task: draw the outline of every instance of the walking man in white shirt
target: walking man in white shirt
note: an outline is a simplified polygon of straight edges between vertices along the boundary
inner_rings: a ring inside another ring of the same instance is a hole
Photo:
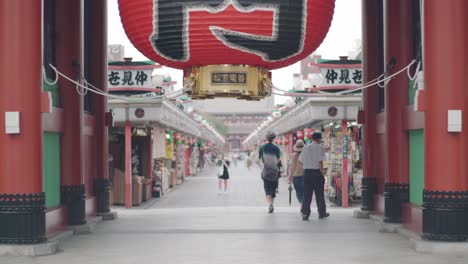
[[[304,147],[298,160],[303,164],[304,172],[304,182],[303,187],[304,196],[301,210],[302,214],[302,220],[307,221],[309,218],[311,211],[310,206],[314,191],[316,195],[316,202],[320,219],[327,218],[330,214],[326,212],[326,207],[324,195],[324,187],[325,179],[323,175],[323,170],[324,150],[320,144],[322,139],[321,134],[316,132],[312,137],[313,142],[310,144]]]

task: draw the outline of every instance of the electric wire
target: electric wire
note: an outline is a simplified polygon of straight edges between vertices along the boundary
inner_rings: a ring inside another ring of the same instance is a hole
[[[385,73],[379,76],[377,81],[374,80],[367,84],[357,88],[339,92],[337,93],[327,93],[327,96],[337,96],[363,90],[374,86],[377,84],[377,85],[382,82],[390,81],[391,80],[400,74],[406,71],[415,63],[416,63],[416,59],[411,62],[407,66],[395,73],[389,76],[382,79],[380,79]],[[281,97],[282,96],[299,97],[320,97],[324,95],[325,94],[308,94],[300,93],[288,92],[284,90],[274,87],[274,90],[287,93],[288,94],[281,94]],[[280,95],[280,94],[274,93],[276,94],[274,95]]]

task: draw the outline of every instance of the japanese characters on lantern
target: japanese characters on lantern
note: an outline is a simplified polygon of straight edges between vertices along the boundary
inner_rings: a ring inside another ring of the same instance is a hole
[[[271,95],[271,78],[269,70],[288,66],[308,56],[321,44],[329,29],[333,15],[335,0],[210,0],[206,1],[192,0],[119,0],[119,9],[124,28],[131,42],[147,57],[163,65],[185,70],[186,84],[192,91],[191,96],[201,99],[221,96],[255,100]],[[220,72],[215,69],[206,70],[204,66],[232,65],[243,65],[258,68],[258,73],[249,74],[241,69]],[[203,72],[207,72],[208,77],[201,78]]]

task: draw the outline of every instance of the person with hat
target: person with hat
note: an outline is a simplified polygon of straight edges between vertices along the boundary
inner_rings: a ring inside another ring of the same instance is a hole
[[[304,146],[305,145],[303,140],[299,138],[296,142],[293,149],[294,151],[293,155],[291,156],[289,174],[289,183],[292,183],[296,192],[296,197],[300,204],[302,204],[303,200],[303,174],[304,176],[303,164],[298,160]]]
[[[263,164],[262,173],[262,178],[264,182],[264,187],[266,198],[269,204],[268,211],[269,213],[273,213],[274,209],[274,201],[276,197],[276,193],[278,188],[278,180],[279,180],[281,164],[280,159],[280,148],[272,143],[276,137],[276,133],[270,132],[266,136],[268,142],[260,148],[259,155],[259,160],[261,160]]]
[[[329,216],[329,214],[326,210],[326,207],[324,193],[324,189],[325,179],[323,175],[323,169],[324,151],[321,145],[321,140],[322,138],[321,133],[315,132],[312,136],[312,143],[304,147],[298,159],[303,165],[304,171],[303,181],[304,187],[304,194],[301,212],[302,212],[302,220],[307,221],[309,218],[311,211],[310,207],[314,191],[315,191],[317,208],[318,208],[319,219],[323,219]]]

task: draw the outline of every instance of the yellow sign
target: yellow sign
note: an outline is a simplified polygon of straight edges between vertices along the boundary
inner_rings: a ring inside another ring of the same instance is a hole
[[[189,75],[185,80],[186,84],[190,89],[189,93],[193,99],[204,99],[218,97],[230,97],[249,100],[258,100],[271,95],[272,85],[268,69],[260,67],[241,66],[233,65],[211,65],[200,67],[192,67]]]

